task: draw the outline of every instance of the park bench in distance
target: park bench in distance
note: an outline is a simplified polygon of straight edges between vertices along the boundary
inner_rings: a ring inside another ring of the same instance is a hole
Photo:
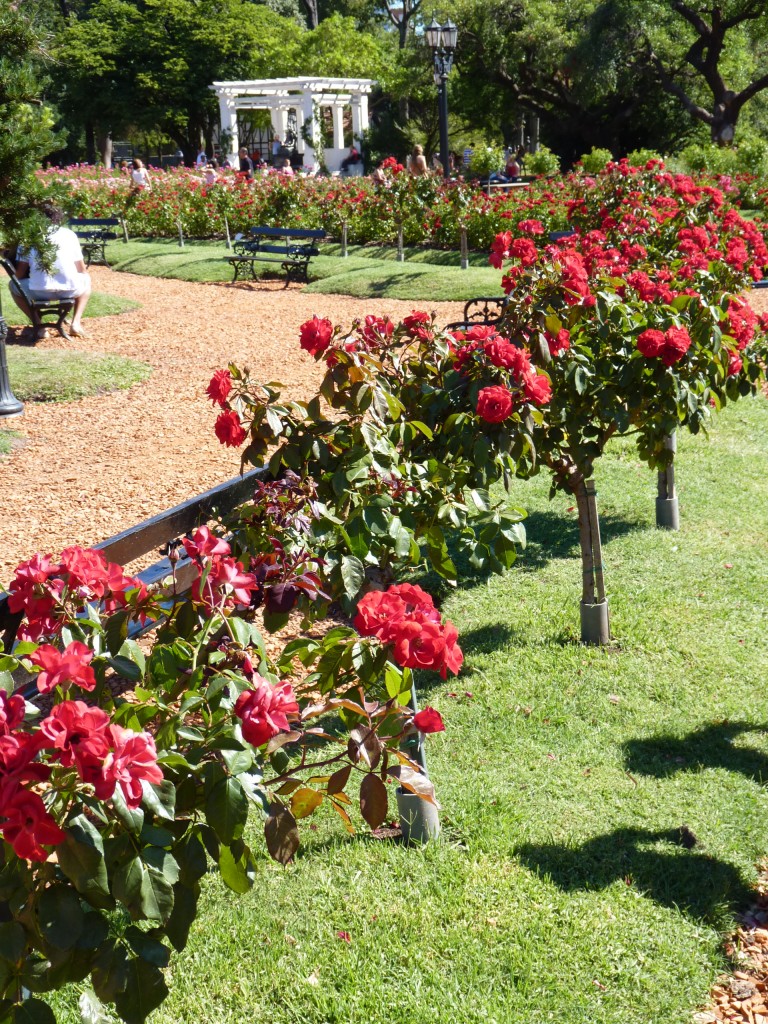
[[[292,280],[303,283],[308,283],[308,270],[310,259],[318,254],[317,242],[326,236],[322,229],[266,227],[256,226],[249,229],[250,239],[243,235],[236,236],[233,255],[224,257],[232,265],[234,273],[233,281],[237,281],[244,269],[250,268],[251,279],[256,281],[255,262],[279,263],[286,272],[286,287]]]
[[[87,266],[95,264],[109,267],[105,251],[106,241],[117,239],[118,235],[113,229],[122,226],[121,220],[115,216],[107,218],[71,218],[68,225],[75,233],[79,239],[85,262]]]
[[[73,339],[66,333],[64,321],[73,308],[75,300],[71,298],[49,299],[33,299],[26,297],[28,303],[38,318],[41,326],[55,326],[59,334],[69,341]],[[12,261],[3,257],[0,260],[0,265],[8,275],[13,286],[21,292],[23,292]],[[55,318],[55,322],[51,323],[50,318]]]
[[[148,586],[172,575],[172,564],[167,555],[173,542],[218,515],[228,513],[252,498],[256,482],[267,477],[265,468],[256,468],[124,531],[96,545],[108,560],[124,565],[156,549],[163,557],[135,575]],[[7,595],[0,591],[0,640],[5,651],[11,650],[23,615],[10,613]],[[188,591],[197,575],[194,563],[184,555],[175,565],[177,591],[182,594]],[[128,639],[133,639],[154,628],[158,622],[148,621],[146,623],[132,622],[127,633]],[[37,693],[35,684],[20,680],[19,690],[28,700]]]

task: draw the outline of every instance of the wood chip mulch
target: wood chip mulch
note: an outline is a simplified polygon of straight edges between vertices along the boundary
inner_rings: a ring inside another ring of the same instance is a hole
[[[719,1024],[724,1021],[733,1024],[768,1024],[768,862],[761,864],[755,902],[739,919],[740,923],[735,933],[725,943],[725,952],[734,965],[733,974],[719,977],[712,990],[709,1006],[693,1015],[693,1024]]]
[[[89,336],[72,344],[51,334],[35,347],[121,354],[145,361],[155,369],[149,380],[125,390],[68,403],[28,403],[23,416],[3,421],[24,436],[25,443],[3,461],[0,471],[0,588],[8,582],[14,567],[37,551],[56,554],[66,545],[91,545],[238,474],[238,452],[220,446],[213,432],[215,414],[204,392],[213,370],[232,362],[248,367],[262,381],[282,380],[287,398],[307,398],[319,384],[323,368],[298,347],[298,327],[315,313],[346,325],[370,312],[399,320],[416,308],[436,309],[440,324],[461,318],[462,304],[370,300],[303,293],[300,284],[286,288],[278,281],[241,286],[203,284],[151,278],[92,268],[94,289],[140,301],[141,308],[116,316],[85,320]],[[24,344],[20,331],[10,331],[9,344]]]

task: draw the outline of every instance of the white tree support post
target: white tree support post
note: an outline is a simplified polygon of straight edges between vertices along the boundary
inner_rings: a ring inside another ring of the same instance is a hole
[[[399,820],[405,845],[420,845],[436,838],[440,832],[439,808],[415,794],[398,787],[396,793]],[[403,740],[400,748],[421,767],[424,775],[428,775],[427,770],[423,734],[417,731],[415,735],[410,736]],[[418,709],[415,685],[411,691],[409,705],[415,714]]]
[[[182,223],[180,217],[177,221],[177,224],[179,236],[179,243],[178,241],[179,248],[184,248],[184,241]]]
[[[674,454],[676,453],[676,430],[665,438],[665,447],[673,453],[673,459],[669,466],[658,472],[658,493],[656,501],[656,527],[675,531],[679,530],[679,507],[675,484]]]
[[[226,249],[231,251],[232,247],[227,215],[225,213],[224,217],[224,221],[226,240]]]
[[[126,220],[124,217],[120,217],[120,221],[122,229],[123,235],[123,240],[126,245],[129,241],[129,238]]]
[[[469,270],[468,256],[468,252],[467,229],[463,225],[460,230],[460,253],[461,259],[460,266],[462,270]]]
[[[341,258],[348,258],[348,222],[344,219],[341,223]]]
[[[397,221],[397,256],[396,258],[398,262],[405,262],[403,242],[403,228],[402,221]]]
[[[576,495],[579,514],[579,523],[583,573],[583,590],[580,610],[581,624],[581,639],[584,644],[607,645],[610,640],[609,612],[604,583],[603,564],[599,520],[597,510],[595,481],[590,478],[580,484]]]

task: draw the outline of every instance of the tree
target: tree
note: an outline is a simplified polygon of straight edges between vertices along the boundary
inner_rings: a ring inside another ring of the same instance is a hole
[[[42,197],[34,172],[44,157],[56,147],[56,139],[52,130],[53,118],[49,109],[40,102],[41,85],[37,75],[37,65],[46,55],[31,23],[22,11],[7,4],[0,7],[0,102],[0,231],[6,246],[22,240],[39,245],[43,244],[46,225],[34,209]]]
[[[647,55],[664,89],[680,101],[690,114],[710,128],[712,140],[721,146],[733,142],[737,122],[745,105],[759,93],[768,88],[768,73],[765,69],[768,55],[768,7],[763,0],[727,0],[717,3],[712,0],[659,0],[648,7]],[[708,92],[712,99],[707,106],[697,92]]]

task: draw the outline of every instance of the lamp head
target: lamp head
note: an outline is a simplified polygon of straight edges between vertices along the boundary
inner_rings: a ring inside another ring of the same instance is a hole
[[[428,45],[434,50],[438,49],[442,44],[442,28],[433,15],[432,21],[425,27],[425,35]]]
[[[458,32],[456,24],[449,18],[442,27],[442,44],[445,49],[449,51],[455,50],[457,42]]]

